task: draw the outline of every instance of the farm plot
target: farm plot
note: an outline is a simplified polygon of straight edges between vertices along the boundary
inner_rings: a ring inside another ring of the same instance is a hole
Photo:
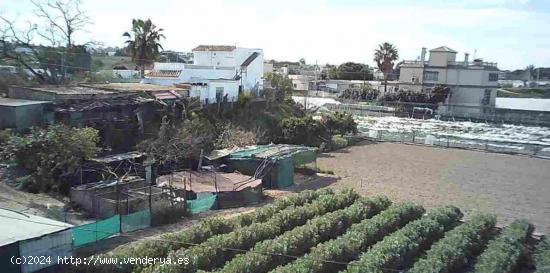
[[[233,220],[209,219],[188,230],[165,235],[169,239],[144,241],[120,247],[105,257],[141,257],[147,255],[154,255],[172,260],[185,259],[186,263],[157,264],[146,266],[115,266],[107,267],[87,265],[74,270],[80,272],[133,272],[150,273],[191,272],[272,273],[393,272],[463,272],[466,268],[475,272],[514,272],[528,266],[537,272],[548,272],[550,243],[546,239],[530,246],[533,226],[524,220],[518,220],[501,230],[495,228],[496,216],[489,214],[477,214],[462,222],[462,212],[454,206],[437,207],[426,212],[423,207],[410,203],[392,203],[389,199],[380,196],[365,198],[350,190],[339,192],[321,190],[304,192],[280,200]]]

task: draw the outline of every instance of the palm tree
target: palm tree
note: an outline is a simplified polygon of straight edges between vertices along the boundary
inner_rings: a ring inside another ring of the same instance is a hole
[[[132,24],[131,35],[129,32],[125,32],[122,36],[129,38],[125,43],[127,44],[127,48],[130,52],[132,56],[132,61],[140,67],[141,77],[144,78],[144,74],[145,66],[152,63],[159,55],[159,49],[163,49],[161,44],[158,42],[166,37],[162,34],[163,28],[157,29],[150,19],[144,21],[140,19],[133,19]]]
[[[384,93],[387,89],[387,81],[389,73],[393,70],[394,63],[398,58],[398,51],[396,47],[388,42],[384,42],[384,43],[379,45],[379,48],[375,50],[374,59],[378,67],[382,72],[384,76]]]

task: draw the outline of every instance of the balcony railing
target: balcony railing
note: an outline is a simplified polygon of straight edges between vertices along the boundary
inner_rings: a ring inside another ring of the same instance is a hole
[[[468,62],[468,66],[488,67],[497,67],[497,63],[495,62]],[[449,60],[448,65],[465,66],[465,62],[463,61],[450,61]]]

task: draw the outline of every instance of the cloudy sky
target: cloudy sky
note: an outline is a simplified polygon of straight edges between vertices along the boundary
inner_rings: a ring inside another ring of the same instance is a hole
[[[84,0],[83,8],[95,22],[88,27],[88,33],[79,34],[79,43],[91,40],[102,42],[107,46],[123,46],[122,33],[130,28],[131,18],[151,18],[154,23],[165,30],[166,40],[162,43],[165,49],[188,51],[198,44],[226,44],[264,49],[266,59],[293,60],[305,58],[308,63],[339,63],[350,61],[372,64],[373,51],[377,44],[386,41],[393,43],[398,47],[401,59],[416,59],[422,47],[433,48],[446,45],[458,51],[458,59],[462,59],[465,51],[489,61],[498,62],[501,69],[522,68],[529,64],[550,67],[550,0],[460,0],[452,1],[430,0],[282,0],[193,0]],[[0,0],[0,14],[23,21],[32,18],[32,7],[27,0]]]

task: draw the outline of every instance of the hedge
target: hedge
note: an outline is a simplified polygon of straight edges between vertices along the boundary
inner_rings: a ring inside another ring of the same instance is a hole
[[[524,244],[534,229],[532,225],[525,220],[516,220],[502,231],[502,233],[493,240],[489,242],[484,252],[480,255],[474,268],[474,272],[479,273],[508,273],[514,271],[525,253],[525,248]]]
[[[474,215],[471,220],[446,233],[443,238],[431,247],[427,252],[425,256],[414,264],[409,273],[446,273],[451,272],[455,269],[468,263],[468,261],[478,253],[486,241],[488,235],[496,222],[496,216],[488,214]]]
[[[411,221],[420,218],[425,210],[420,206],[408,203],[394,205],[372,218],[351,226],[350,230],[342,236],[318,245],[311,250],[308,254],[285,266],[281,266],[275,269],[272,273],[327,273],[338,272],[343,266],[338,264],[325,262],[326,261],[335,261],[341,263],[346,263],[356,259],[360,254],[368,249],[372,245],[388,234],[397,230]]]
[[[371,273],[376,272],[383,272],[384,269],[398,269],[406,264],[408,260],[417,255],[426,248],[434,241],[441,237],[445,231],[456,225],[462,214],[458,208],[451,206],[438,208],[431,211],[425,216],[408,224],[401,229],[386,237],[381,241],[372,246],[369,250],[360,256],[359,260],[349,264],[344,272],[350,273],[365,272]]]
[[[232,232],[225,234],[213,236],[203,243],[185,250],[179,250],[171,253],[167,256],[173,260],[181,258],[189,258],[189,264],[154,265],[143,269],[142,272],[171,272],[175,273],[192,272],[199,270],[210,270],[220,266],[238,254],[234,249],[247,250],[254,246],[257,242],[273,238],[293,228],[304,224],[310,219],[323,214],[347,207],[354,203],[358,196],[354,191],[350,190],[338,194],[321,196],[312,203],[299,207],[291,207],[284,210],[274,216],[267,221],[237,229]]]
[[[541,241],[537,246],[535,252],[534,258],[536,269],[536,273],[550,273],[550,238],[546,238]]]
[[[313,219],[306,224],[291,230],[271,240],[265,240],[255,245],[250,252],[238,255],[228,263],[218,272],[231,273],[262,273],[270,271],[279,265],[286,264],[294,259],[284,256],[272,255],[260,253],[272,253],[285,255],[300,256],[309,251],[310,248],[320,243],[343,234],[353,223],[357,223],[364,219],[369,218],[388,207],[391,203],[386,197],[377,197],[369,199],[361,199],[357,201],[352,205],[346,208],[329,213]]]
[[[118,247],[108,254],[102,254],[103,258],[114,257],[122,258],[137,257],[144,257],[157,258],[166,257],[170,251],[187,248],[192,244],[199,244],[204,242],[209,238],[216,235],[229,233],[235,229],[255,223],[263,222],[276,215],[286,208],[303,205],[311,202],[321,196],[334,194],[330,189],[323,189],[315,191],[307,190],[291,196],[279,199],[270,204],[257,209],[253,212],[241,215],[233,219],[229,220],[217,218],[209,218],[203,221],[198,225],[183,231],[168,233],[161,236],[162,241],[154,239],[148,239],[142,240]],[[119,264],[121,265],[95,265],[91,264],[70,268],[73,272],[96,273],[105,273],[118,272],[127,273],[138,271],[143,265]]]

